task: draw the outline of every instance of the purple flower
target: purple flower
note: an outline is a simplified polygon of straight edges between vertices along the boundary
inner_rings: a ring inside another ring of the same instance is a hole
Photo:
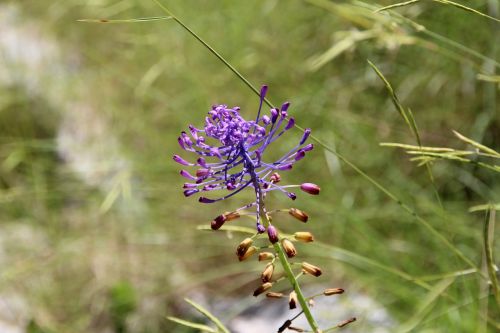
[[[261,115],[261,110],[267,90],[267,85],[261,88],[259,109],[255,120],[246,120],[239,113],[240,107],[229,108],[225,105],[215,105],[207,114],[203,128],[199,128],[189,125],[189,130],[182,132],[178,140],[180,147],[185,150],[196,154],[196,162],[187,161],[177,155],[173,156],[174,161],[184,166],[197,166],[194,175],[183,169],[180,174],[192,182],[184,183],[184,196],[190,196],[196,193],[214,191],[230,191],[221,197],[211,198],[202,195],[198,200],[203,203],[211,203],[229,198],[248,187],[253,188],[256,198],[254,202],[241,208],[256,207],[257,227],[259,233],[266,231],[260,223],[260,216],[265,213],[263,200],[268,192],[277,190],[285,194],[292,199],[296,198],[295,194],[287,190],[290,186],[282,186],[278,185],[280,178],[276,171],[283,171],[292,169],[294,163],[302,159],[308,151],[314,149],[312,144],[304,145],[310,133],[310,129],[306,129],[301,139],[295,147],[275,161],[267,161],[265,154],[266,149],[281,137],[285,132],[294,127],[295,121],[293,117],[288,117],[287,111],[290,105],[287,101],[278,109],[271,109],[268,115]]]

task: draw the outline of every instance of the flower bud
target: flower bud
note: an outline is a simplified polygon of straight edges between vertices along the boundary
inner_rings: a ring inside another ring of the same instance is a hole
[[[255,246],[253,246],[249,248],[248,249],[243,255],[238,257],[239,261],[243,261],[247,259],[255,253],[256,253],[257,249]]]
[[[334,295],[339,294],[340,294],[344,293],[344,289],[338,288],[331,288],[324,290],[323,294],[326,296]]]
[[[314,307],[315,303],[314,298],[313,300],[312,298],[308,300],[308,303],[309,307],[312,307],[310,308]]]
[[[313,235],[309,232],[298,232],[294,233],[294,238],[297,240],[306,243],[315,241]]]
[[[284,295],[282,293],[274,292],[268,292],[267,294],[266,292],[266,297],[271,298],[282,298]]]
[[[289,214],[298,220],[305,223],[306,222],[308,221],[308,215],[303,211],[296,208],[290,208],[288,212],[289,212]]]
[[[289,296],[289,309],[291,310],[296,308],[297,306],[298,300],[297,295],[295,291],[292,291]]]
[[[224,214],[217,216],[211,223],[211,228],[214,230],[218,230],[227,220],[225,214]]]
[[[273,253],[267,252],[261,252],[260,254],[259,252],[258,260],[260,261],[271,260],[275,257]]]
[[[307,274],[314,275],[312,276],[319,277],[322,273],[322,272],[320,268],[311,264],[307,263],[308,262],[303,262],[301,268],[302,266],[302,271]]]
[[[279,239],[277,230],[276,229],[274,226],[270,225],[267,229],[269,241],[274,244],[274,243],[278,242]]]
[[[320,187],[318,185],[311,183],[304,183],[300,185],[301,190],[312,195],[318,195],[320,191]]]
[[[239,244],[236,251],[236,255],[239,257],[245,256],[244,255],[252,244],[253,244],[253,240],[250,238],[246,238]]]
[[[295,247],[291,241],[287,239],[283,239],[282,241],[282,245],[284,250],[287,255],[288,258],[290,258],[294,257],[297,253]]]
[[[254,291],[253,296],[255,296],[255,297],[261,294],[271,288],[273,284],[269,282],[265,282],[267,283],[264,283],[260,286]]]
[[[261,279],[264,283],[267,282],[271,281],[274,270],[274,265],[273,263],[269,263],[264,270],[261,275]]]

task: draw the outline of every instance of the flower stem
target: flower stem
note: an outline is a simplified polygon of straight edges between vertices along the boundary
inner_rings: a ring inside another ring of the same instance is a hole
[[[281,246],[280,243],[276,243],[273,245],[275,250],[278,254],[279,259],[287,277],[289,281],[296,293],[298,301],[308,322],[312,329],[316,333],[320,332],[318,325],[313,317],[306,300],[300,288],[299,284],[294,275],[292,271],[291,267]]]

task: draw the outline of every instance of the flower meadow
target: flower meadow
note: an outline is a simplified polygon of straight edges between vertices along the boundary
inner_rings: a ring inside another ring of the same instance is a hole
[[[500,185],[499,90],[499,9],[497,0],[390,0],[212,1],[126,0],[4,1],[0,5],[0,333],[117,333],[394,332],[497,332],[500,328],[500,303],[498,219]]]

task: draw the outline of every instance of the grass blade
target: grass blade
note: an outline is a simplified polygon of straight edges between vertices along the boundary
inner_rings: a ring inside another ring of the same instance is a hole
[[[230,333],[228,329],[224,326],[220,320],[203,307],[197,303],[187,298],[183,299],[192,306],[203,315],[213,322],[220,330],[221,331],[225,333]]]
[[[500,157],[500,153],[471,139],[466,137],[458,132],[453,130],[453,133],[461,140],[472,145],[480,150],[481,150],[489,154],[493,155],[497,157]]]
[[[171,321],[175,322],[181,325],[192,328],[197,329],[203,332],[216,333],[218,332],[214,329],[210,327],[205,325],[192,322],[175,317],[168,316],[167,319]]]
[[[172,19],[172,17],[170,16],[159,16],[155,17],[136,18],[128,19],[116,19],[112,20],[104,19],[81,19],[77,20],[78,22],[95,23],[108,23],[112,24],[117,23],[138,23],[155,21]]]

